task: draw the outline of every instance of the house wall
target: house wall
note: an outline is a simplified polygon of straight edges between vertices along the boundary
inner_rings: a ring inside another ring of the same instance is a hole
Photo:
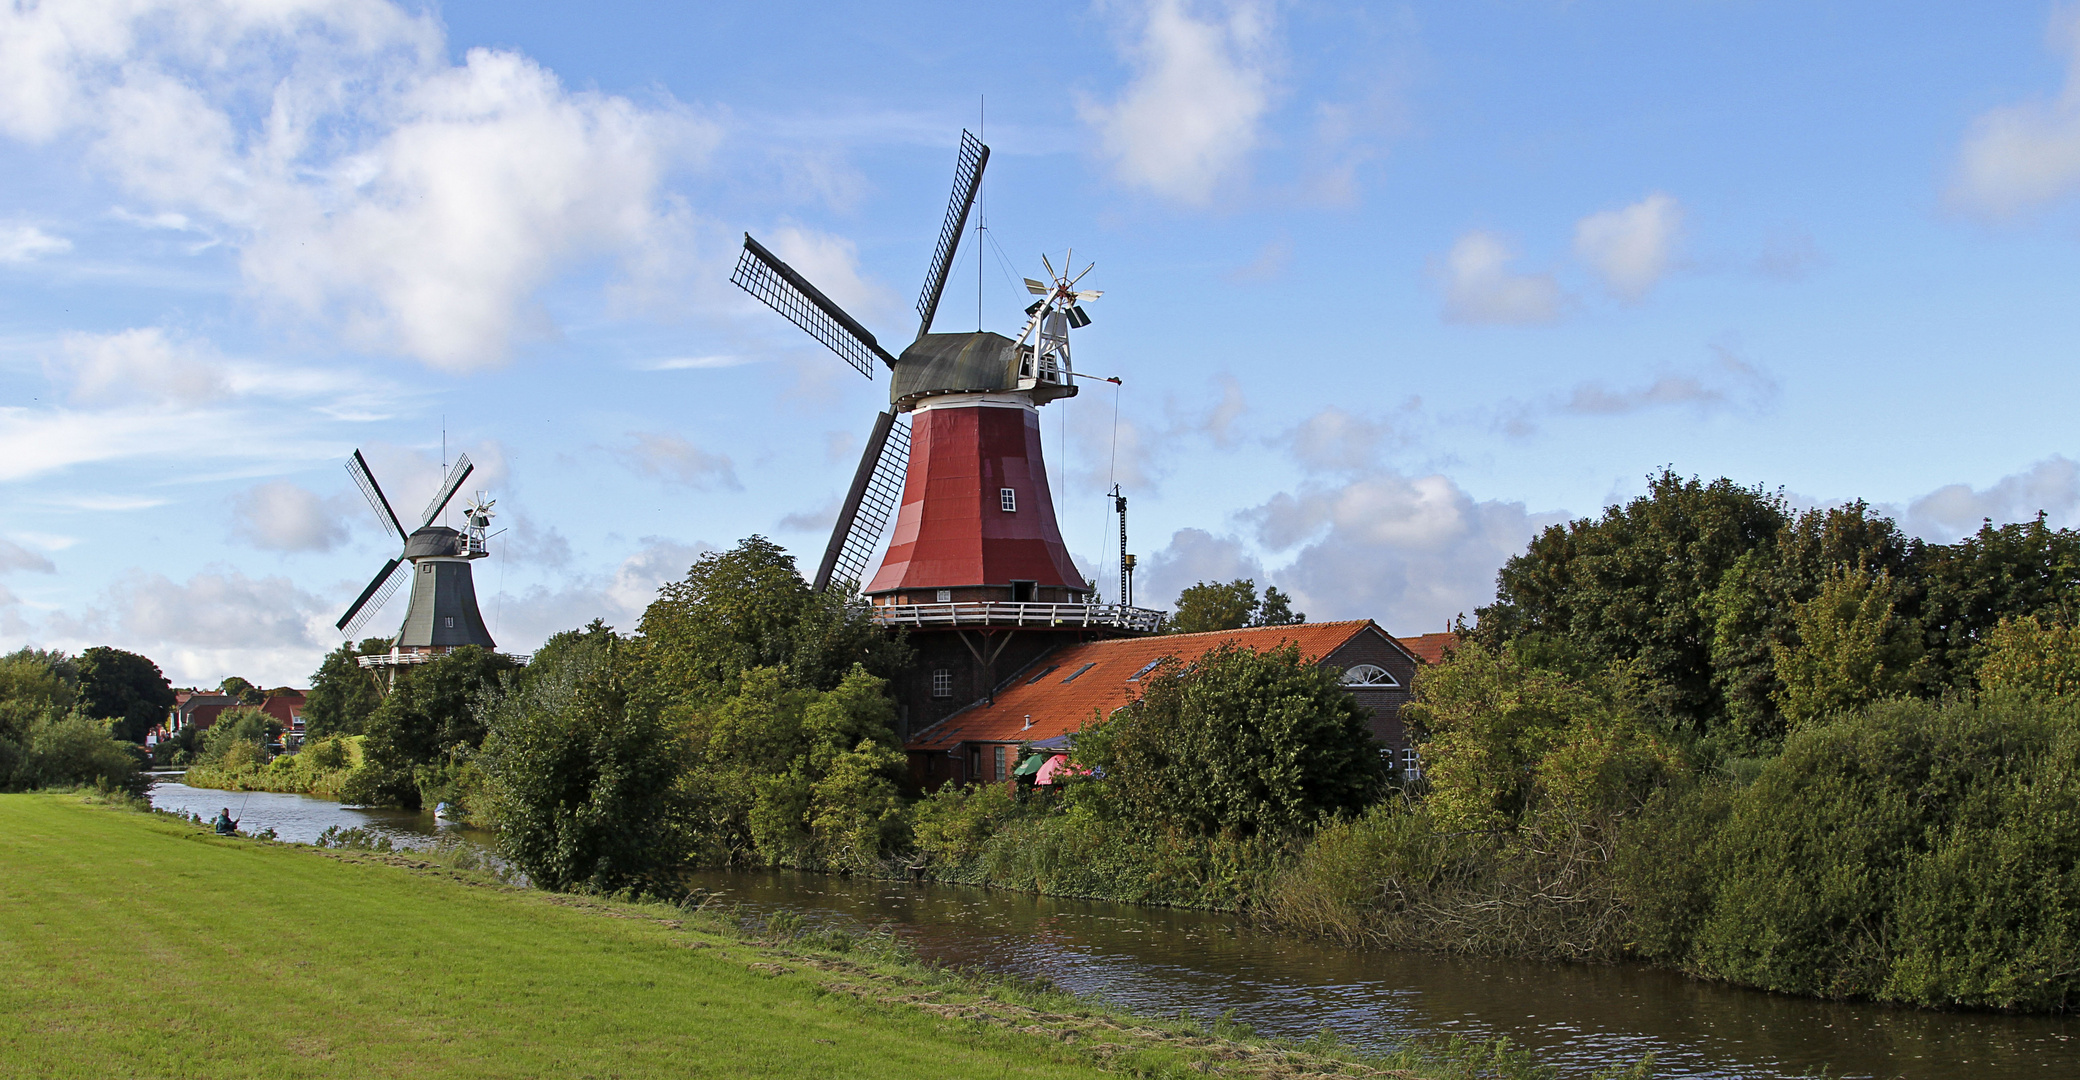
[[[1368,629],[1323,658],[1323,665],[1347,669],[1360,664],[1372,664],[1387,670],[1400,685],[1396,688],[1350,688],[1353,699],[1371,713],[1371,728],[1373,736],[1397,756],[1409,743],[1400,714],[1401,707],[1409,700],[1418,665],[1403,649],[1380,633]]]

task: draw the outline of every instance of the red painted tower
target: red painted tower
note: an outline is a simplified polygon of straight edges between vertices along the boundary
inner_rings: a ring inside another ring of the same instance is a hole
[[[917,337],[898,357],[807,280],[748,236],[733,280],[871,377],[875,360],[892,369],[891,408],[878,416],[815,578],[815,588],[861,586],[884,626],[907,629],[918,654],[917,667],[893,688],[911,730],[993,695],[1001,679],[1071,638],[1153,631],[1160,626],[1161,613],[1098,603],[1095,585],[1078,570],[1061,538],[1042,454],[1038,407],[1077,392],[1067,335],[1090,321],[1081,306],[1101,294],[1075,289],[1080,277],[1048,269],[1050,281],[1025,280],[1035,299],[1016,340],[989,332],[931,333],[931,325],[988,157],[988,148],[964,133],[953,196],[918,306],[921,322]],[[865,572],[891,514],[897,518],[888,551],[870,580]]]

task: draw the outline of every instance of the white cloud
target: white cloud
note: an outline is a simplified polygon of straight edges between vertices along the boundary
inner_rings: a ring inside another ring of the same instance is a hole
[[[1172,608],[1182,590],[1200,582],[1223,582],[1246,578],[1256,581],[1260,588],[1270,583],[1262,563],[1234,536],[1217,536],[1194,527],[1175,531],[1168,546],[1139,560],[1135,577],[1136,606],[1147,608]],[[1116,578],[1098,583],[1108,594],[1118,591]]]
[[[49,558],[24,548],[4,538],[0,538],[0,573],[18,570],[24,570],[48,574],[55,572],[55,566]]]
[[[1088,104],[1081,109],[1083,119],[1097,130],[1103,150],[1123,182],[1188,205],[1204,206],[1245,171],[1250,156],[1262,139],[1262,122],[1271,105],[1273,91],[1271,70],[1275,31],[1270,5],[1246,0],[1214,0],[1196,5],[1183,0],[1151,0],[1136,15],[1123,55],[1136,73],[1117,101],[1108,105]]]
[[[695,370],[724,368],[759,362],[756,358],[728,355],[659,358],[641,362],[635,365],[638,370],[651,371]]]
[[[1960,483],[1943,486],[1909,502],[1902,525],[1912,534],[1943,542],[1952,542],[1977,531],[1986,519],[1999,524],[2029,520],[2042,510],[2054,527],[2073,525],[2080,516],[2080,464],[2056,454],[2019,473],[2003,477],[1982,490]]]
[[[2052,48],[2067,54],[2066,84],[2055,98],[2007,105],[1992,109],[1976,117],[1962,143],[1952,191],[1953,198],[1969,209],[2002,216],[2060,199],[2080,187],[2080,13],[2066,11],[2055,18],[2050,33]]]
[[[1668,272],[1682,231],[1684,212],[1678,201],[1665,193],[1655,192],[1636,203],[1617,210],[1602,211],[1582,218],[1575,227],[1574,255],[1602,278],[1608,291],[1630,303],[1640,301]]]
[[[71,250],[73,244],[67,239],[50,235],[35,226],[16,225],[12,226],[0,226],[0,263],[28,263],[47,255],[60,254]]]
[[[302,486],[286,481],[271,481],[242,492],[234,501],[233,531],[235,535],[260,548],[288,552],[329,550],[347,539],[347,531],[339,507]]]
[[[1392,633],[1418,633],[1441,628],[1450,619],[1493,601],[1495,574],[1507,558],[1520,552],[1535,532],[1565,515],[1529,513],[1521,503],[1476,500],[1445,475],[1406,477],[1392,473],[1372,475],[1339,487],[1308,488],[1296,494],[1282,493],[1246,515],[1256,523],[1259,542],[1273,552],[1299,548],[1291,563],[1273,572],[1273,578],[1313,620],[1373,617]]]
[[[708,452],[678,436],[666,433],[630,432],[634,445],[619,454],[639,473],[700,490],[742,490],[729,455]]]
[[[1374,463],[1378,449],[1391,433],[1389,425],[1352,414],[1336,406],[1329,406],[1310,416],[1284,435],[1282,440],[1305,467],[1321,470],[1344,470],[1364,468]]]
[[[227,675],[238,674],[266,685],[303,685],[333,640],[325,603],[284,577],[249,578],[237,570],[222,566],[200,572],[180,583],[160,574],[131,570],[109,588],[103,604],[76,615],[57,613],[47,619],[41,635],[54,646],[76,650],[109,642],[152,658],[175,684],[214,685]]]
[[[1449,321],[1478,324],[1537,324],[1554,322],[1560,316],[1565,298],[1551,274],[1522,274],[1509,269],[1517,255],[1501,236],[1482,230],[1471,230],[1457,240],[1437,271],[1445,290],[1445,316]]]
[[[45,365],[56,382],[70,382],[69,398],[77,404],[99,405],[139,402],[194,407],[228,395],[230,389],[221,364],[197,343],[173,340],[160,328],[139,328],[108,334],[73,333],[65,336],[60,357]]]
[[[143,0],[127,5],[42,5],[0,12],[0,128],[31,141],[78,133],[92,145],[91,159],[147,206],[139,218],[200,223],[237,244],[247,285],[263,298],[337,325],[362,345],[397,351],[450,371],[498,363],[517,341],[555,332],[532,297],[565,267],[596,255],[616,259],[631,273],[658,264],[656,245],[684,235],[660,188],[673,164],[706,154],[720,129],[672,103],[650,109],[616,96],[566,90],[551,73],[517,53],[474,48],[459,65],[448,62],[437,21],[376,0],[314,0],[197,6]]]

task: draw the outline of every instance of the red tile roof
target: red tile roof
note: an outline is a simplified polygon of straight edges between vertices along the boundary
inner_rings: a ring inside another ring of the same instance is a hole
[[[1302,656],[1313,661],[1329,655],[1366,629],[1378,629],[1369,619],[1175,635],[1161,635],[1090,642],[1061,649],[1045,657],[997,694],[993,705],[978,702],[912,737],[905,748],[914,751],[941,751],[963,742],[1020,742],[1044,739],[1077,731],[1095,716],[1102,718],[1131,700],[1141,684],[1132,680],[1152,662],[1170,656],[1189,663],[1227,641],[1264,651],[1290,642],[1298,645]]]
[[[1462,640],[1458,634],[1451,632],[1439,632],[1398,639],[1405,649],[1427,664],[1435,664],[1443,662],[1447,650],[1457,648]]]

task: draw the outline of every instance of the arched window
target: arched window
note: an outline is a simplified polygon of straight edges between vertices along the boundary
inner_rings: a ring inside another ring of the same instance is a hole
[[[1383,668],[1373,664],[1358,664],[1347,669],[1342,678],[1343,684],[1349,686],[1378,687],[1398,687],[1399,684],[1390,673]]]

